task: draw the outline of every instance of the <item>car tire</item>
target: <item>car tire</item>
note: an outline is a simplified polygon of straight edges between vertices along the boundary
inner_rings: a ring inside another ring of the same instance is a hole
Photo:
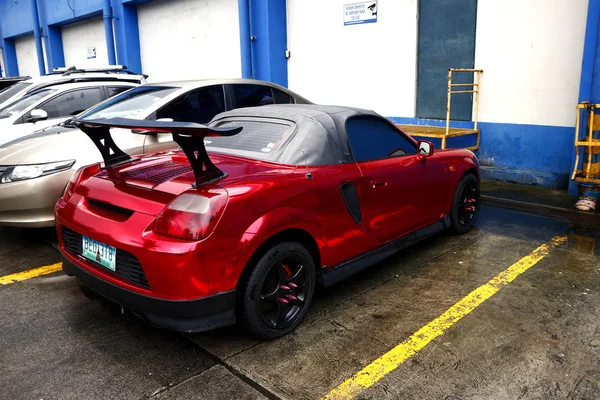
[[[275,245],[262,254],[254,265],[242,288],[241,306],[239,319],[246,331],[260,339],[271,340],[281,337],[295,330],[304,317],[310,305],[314,293],[316,282],[316,275],[314,261],[311,255],[305,247],[298,243],[292,242],[283,242]]]
[[[466,174],[461,180],[457,186],[453,200],[451,214],[451,229],[457,234],[463,234],[469,231],[475,223],[479,212],[480,204],[480,187],[479,182],[476,176],[472,174]]]

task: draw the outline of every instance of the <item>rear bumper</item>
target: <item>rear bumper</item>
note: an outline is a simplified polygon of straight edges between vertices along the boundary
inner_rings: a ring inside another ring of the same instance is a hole
[[[75,276],[81,284],[106,299],[136,313],[141,314],[152,323],[163,327],[182,332],[200,332],[214,329],[235,323],[235,305],[236,291],[234,290],[205,297],[200,299],[188,300],[169,300],[148,296],[131,291],[106,281],[81,268],[73,263],[63,254],[63,270],[67,276]]]

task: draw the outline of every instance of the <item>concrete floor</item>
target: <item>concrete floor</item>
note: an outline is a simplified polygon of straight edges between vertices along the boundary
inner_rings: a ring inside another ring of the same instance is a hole
[[[296,332],[274,342],[260,342],[246,337],[234,327],[206,334],[182,335],[152,327],[130,314],[121,315],[120,310],[86,300],[73,280],[58,273],[0,287],[0,398],[13,399],[143,399],[250,399],[269,398],[318,399],[444,312],[451,305],[555,236],[570,233],[569,246],[558,247],[534,266],[358,397],[365,399],[600,399],[600,265],[597,253],[581,236],[595,233],[578,231],[565,222],[484,206],[475,230],[463,236],[441,235],[421,243],[347,281],[318,293],[306,320]],[[0,228],[0,276],[58,262],[59,258],[52,244],[56,240],[52,230],[38,231]]]

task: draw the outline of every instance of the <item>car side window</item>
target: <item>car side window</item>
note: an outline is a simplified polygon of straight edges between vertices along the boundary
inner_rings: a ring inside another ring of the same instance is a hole
[[[222,84],[192,91],[180,98],[175,100],[156,112],[156,119],[169,118],[181,122],[193,122],[202,124],[206,124],[215,116],[225,110],[224,94]]]
[[[291,96],[284,92],[278,89],[274,88],[272,89],[274,98],[275,104],[295,104],[295,100]]]
[[[107,93],[109,98],[128,90],[132,88],[133,87],[123,86],[119,86],[115,87],[106,87]]]
[[[370,117],[359,117],[350,119],[346,123],[346,129],[351,149],[356,162],[366,161],[412,154],[416,154],[416,145],[402,133],[394,128],[388,123],[380,118]]]
[[[48,115],[48,119],[54,118],[65,117],[76,115],[89,108],[101,102],[103,98],[100,88],[85,88],[87,89],[75,90],[60,95],[50,100],[38,108],[46,111]]]
[[[274,104],[273,93],[270,87],[258,85],[233,84],[232,86],[235,99],[235,108],[252,107],[270,104]]]

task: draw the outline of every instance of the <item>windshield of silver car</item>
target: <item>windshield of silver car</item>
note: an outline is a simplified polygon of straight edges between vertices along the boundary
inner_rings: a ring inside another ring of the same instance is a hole
[[[173,87],[140,86],[118,95],[94,107],[78,116],[78,120],[87,120],[101,118],[112,118],[116,117],[131,118],[139,118],[139,114],[150,107],[163,98],[171,94],[180,88]]]
[[[15,101],[0,109],[0,119],[8,118],[18,114],[25,110],[47,96],[56,91],[56,89],[41,89]]]

